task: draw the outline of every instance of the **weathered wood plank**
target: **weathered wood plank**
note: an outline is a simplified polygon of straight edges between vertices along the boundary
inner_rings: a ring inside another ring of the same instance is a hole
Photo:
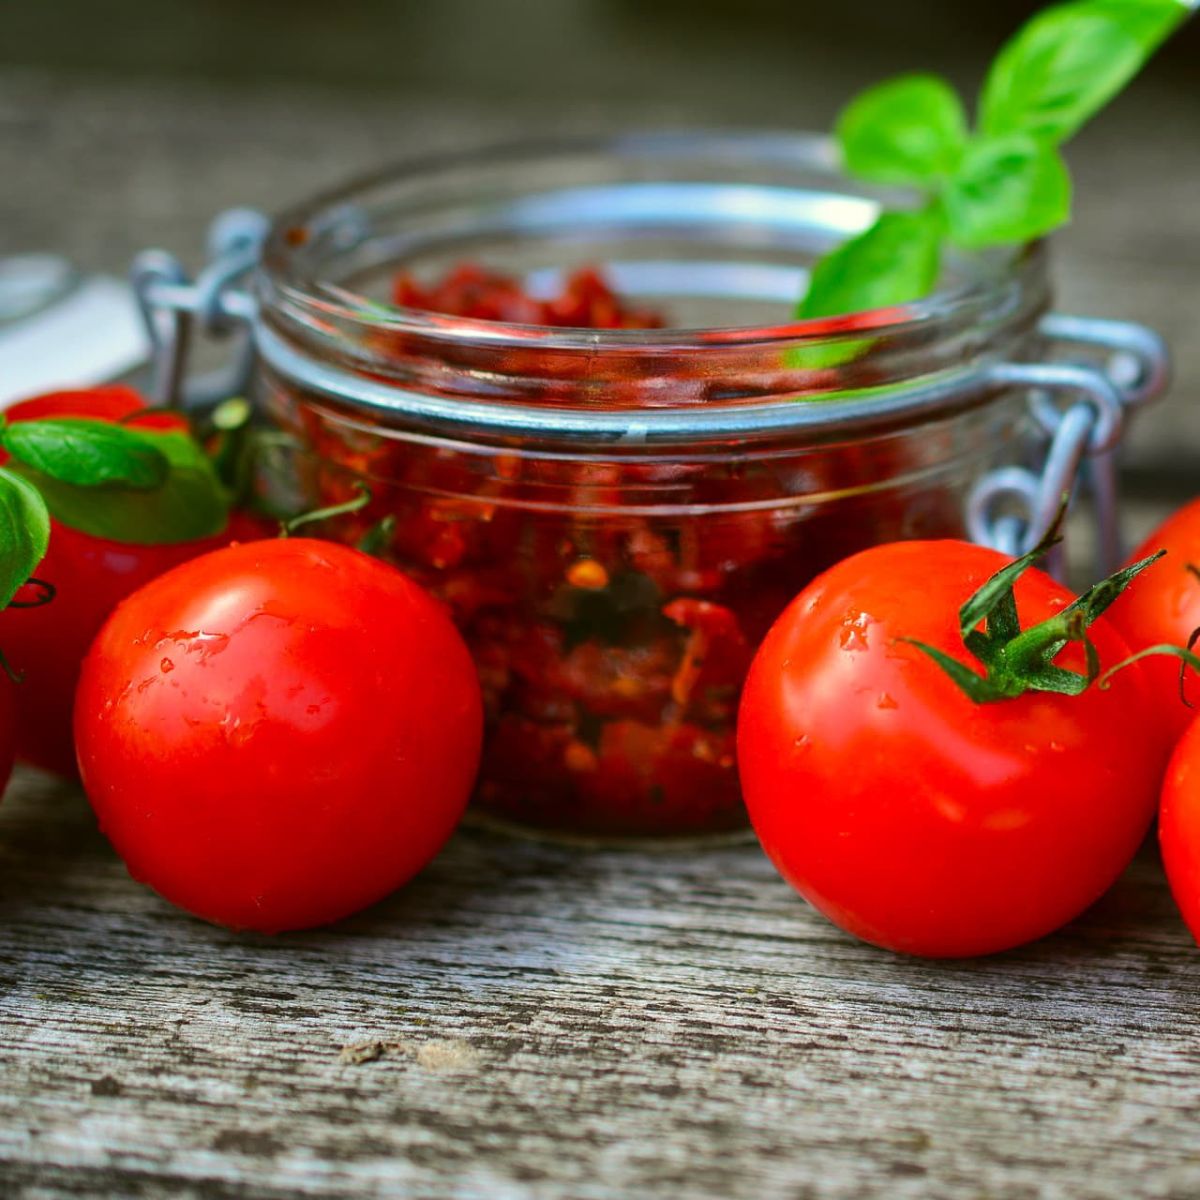
[[[274,939],[230,934],[187,918],[129,880],[97,832],[79,795],[25,774],[0,808],[0,1189],[6,1195],[498,1196],[914,1197],[918,1196],[1185,1197],[1200,1192],[1200,1054],[1194,1033],[1200,957],[1174,912],[1152,853],[1144,854],[1109,897],[1069,929],[1034,946],[982,962],[924,965],[852,943],[805,908],[751,845],[698,854],[568,850],[468,831],[407,891],[330,931]],[[376,1041],[396,1044],[356,1066],[342,1048]]]

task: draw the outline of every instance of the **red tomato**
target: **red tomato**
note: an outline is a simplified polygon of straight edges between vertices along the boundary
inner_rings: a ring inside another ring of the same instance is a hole
[[[1131,563],[1165,548],[1168,552],[1164,559],[1138,577],[1113,603],[1106,616],[1135,651],[1154,644],[1167,643],[1184,646],[1200,625],[1200,580],[1188,566],[1200,567],[1200,499],[1180,508],[1153,532],[1130,558]],[[1200,705],[1200,683],[1189,670],[1185,675],[1183,701],[1180,691],[1180,662],[1166,654],[1142,661],[1147,679],[1152,681],[1162,718],[1175,738],[1182,734],[1198,711],[1188,704]]]
[[[1046,935],[1084,910],[1104,892],[1129,862],[1149,826],[1167,747],[1145,701],[1145,682],[1136,667],[1117,673],[1107,691],[1094,686],[1076,698],[1033,692],[992,704],[977,705],[924,653],[900,638],[914,637],[977,669],[961,642],[957,608],[1007,560],[993,551],[957,541],[896,543],[866,550],[833,567],[802,592],[773,627],[752,664],[740,711],[738,749],[745,801],[762,846],[787,880],[832,921],[860,938],[891,949],[928,956],[966,956],[998,951]],[[1014,589],[1025,628],[1059,611],[1073,595],[1040,571],[1029,570]],[[1100,618],[1090,630],[1104,666],[1128,656],[1122,638]],[[1081,671],[1083,658],[1075,644],[1055,660],[1060,666]]]
[[[8,784],[14,762],[14,739],[16,715],[16,708],[13,683],[0,667],[0,795]]]
[[[75,727],[82,778],[101,825],[134,876],[195,915],[233,927],[273,932],[329,923],[374,902],[410,878],[435,855],[462,815],[476,773],[483,710],[475,667],[443,608],[405,575],[357,551],[308,538],[236,545],[190,561],[147,585],[123,602],[106,624],[85,661],[77,698]]]
[[[116,422],[129,418],[147,407],[144,399],[133,388],[117,385],[87,389],[52,392],[33,397],[9,406],[5,414],[9,421],[23,421],[74,416]]]
[[[74,692],[82,659],[103,622],[122,598],[172,567],[233,540],[264,536],[256,523],[236,516],[227,531],[211,538],[177,544],[145,545],[99,539],[53,521],[48,553],[35,571],[37,578],[55,587],[54,601],[38,607],[16,607],[0,612],[0,643],[14,669],[25,674],[19,697],[16,738],[17,754],[22,759],[66,777],[77,773],[71,727]],[[186,420],[174,413],[150,412],[134,417],[146,404],[133,390],[117,386],[44,395],[12,406],[6,415],[11,422],[66,416],[125,421],[136,426],[187,429]],[[18,592],[17,601],[34,599],[33,589]]]
[[[1173,895],[1184,919],[1194,938],[1200,943],[1200,722],[1193,721],[1178,741],[1165,776],[1159,813],[1159,838],[1164,866]]]

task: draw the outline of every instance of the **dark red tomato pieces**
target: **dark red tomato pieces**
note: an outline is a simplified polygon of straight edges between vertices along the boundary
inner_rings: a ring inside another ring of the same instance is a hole
[[[529,325],[599,329],[649,329],[663,326],[662,317],[653,311],[631,307],[613,291],[599,271],[585,266],[569,275],[559,293],[547,299],[534,298],[515,278],[472,264],[461,264],[432,285],[423,285],[407,273],[398,275],[393,284],[393,301],[400,306],[475,319]]]
[[[961,534],[961,505],[956,481],[929,481],[925,447],[896,438],[770,457],[697,464],[651,458],[462,453],[347,429],[300,400],[289,411],[317,466],[315,495],[322,505],[351,499],[360,480],[370,481],[372,504],[331,531],[351,545],[386,516],[395,521],[387,556],[447,604],[478,663],[488,723],[478,799],[483,808],[517,823],[586,834],[673,835],[732,829],[745,823],[733,753],[737,702],[752,648],[799,589],[824,567],[869,544],[906,537]],[[468,264],[429,284],[398,278],[394,298],[403,305],[482,319],[605,328],[662,326],[662,314],[635,311],[593,270],[578,271],[553,301],[533,296],[517,281]],[[645,362],[629,355],[597,386],[583,360],[531,349],[513,348],[504,370],[539,380],[528,401],[570,407],[681,405],[727,399],[723,387],[683,360],[669,381],[644,378]],[[427,351],[412,337],[390,337],[379,349],[399,369],[422,369]],[[922,469],[921,491],[863,492],[861,481],[901,479]],[[809,492],[837,497],[803,508],[795,498]],[[780,388],[760,370],[748,388]]]
[[[481,801],[499,813],[525,823],[611,833],[682,833],[734,826],[742,820],[733,770],[733,713],[750,649],[735,614],[715,601],[677,596],[681,589],[720,585],[720,570],[705,576],[687,564],[696,548],[679,549],[641,520],[628,531],[589,527],[585,540],[569,518],[559,531],[540,530],[490,514],[486,530],[479,525],[480,507],[428,500],[401,522],[396,556],[448,603],[466,633],[479,665],[490,725],[482,774]],[[604,329],[650,329],[664,326],[662,314],[631,306],[615,293],[598,269],[584,267],[570,274],[557,296],[534,298],[517,279],[465,263],[428,287],[403,274],[395,280],[393,299],[400,305],[471,318],[544,326]],[[585,463],[575,473],[573,502],[584,507],[620,503],[624,481],[617,467]],[[531,619],[524,600],[531,589],[552,592],[547,619]],[[518,486],[524,465],[516,458],[502,475]],[[493,570],[480,561],[498,551],[505,561]]]

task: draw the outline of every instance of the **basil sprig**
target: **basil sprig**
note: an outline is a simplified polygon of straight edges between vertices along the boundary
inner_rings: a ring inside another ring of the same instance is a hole
[[[45,555],[50,537],[50,518],[95,537],[136,544],[177,543],[219,534],[228,523],[230,500],[202,446],[182,430],[154,430],[76,417],[50,418],[8,424],[0,414],[0,448],[11,460],[0,471],[0,608],[6,606]]]
[[[169,467],[161,485],[151,489],[128,483],[113,486],[83,485],[23,465],[13,468],[37,487],[55,520],[94,537],[135,544],[161,544],[185,542],[213,535],[226,528],[230,503],[210,461],[198,444],[184,432],[155,432],[149,436]]]
[[[1128,83],[1163,41],[1191,14],[1195,0],[1075,0],[1035,15],[1001,50],[986,77],[979,100],[976,128],[972,131],[962,102],[947,82],[930,74],[907,74],[869,89],[850,103],[837,121],[836,138],[846,171],[866,181],[917,188],[924,200],[900,225],[894,212],[884,212],[870,229],[839,246],[817,264],[795,312],[798,318],[833,316],[910,302],[928,294],[936,284],[945,243],[971,250],[1022,243],[1044,235],[1070,219],[1071,180],[1059,147]],[[906,231],[916,243],[889,254]]]

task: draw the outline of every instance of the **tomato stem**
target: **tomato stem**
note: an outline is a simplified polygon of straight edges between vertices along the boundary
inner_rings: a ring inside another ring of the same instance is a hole
[[[350,514],[360,510],[370,503],[372,496],[369,488],[361,482],[356,482],[354,486],[358,494],[352,499],[339,504],[317,509],[280,522],[280,537],[285,538],[294,534],[296,530],[309,524],[323,521],[338,516]]]
[[[904,639],[934,660],[975,703],[990,703],[1018,697],[1031,690],[1066,695],[1079,695],[1101,676],[1098,653],[1088,634],[1088,629],[1135,577],[1166,553],[1164,549],[1123,569],[1094,585],[1059,613],[1024,630],[1020,625],[1014,590],[1018,578],[1060,541],[1057,521],[1039,545],[989,578],[959,609],[960,634],[965,647],[985,669],[983,674],[940,650],[914,639]],[[1082,644],[1087,668],[1082,673],[1055,665],[1054,659],[1071,642]],[[1179,647],[1170,647],[1169,652],[1185,657],[1185,663],[1200,670],[1200,658]],[[1107,681],[1114,672],[1140,656],[1112,668],[1103,678]]]
[[[369,527],[357,543],[356,548],[365,553],[380,559],[390,547],[396,528],[397,520],[395,514],[388,514],[378,522]]]
[[[1196,707],[1187,698],[1184,688],[1186,677],[1186,670],[1189,666],[1195,671],[1200,672],[1200,657],[1190,650],[1200,635],[1200,630],[1196,630],[1190,638],[1186,648],[1170,643],[1159,643],[1143,649],[1123,660],[1107,670],[1098,680],[1098,686],[1105,690],[1110,686],[1112,677],[1120,671],[1147,657],[1166,655],[1180,659],[1180,698],[1185,705],[1190,708]]]

